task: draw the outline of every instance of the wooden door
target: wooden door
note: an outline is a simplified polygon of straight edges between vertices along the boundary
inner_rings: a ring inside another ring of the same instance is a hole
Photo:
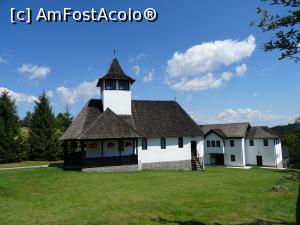
[[[257,162],[257,166],[262,166],[263,164],[262,156],[256,156]]]
[[[197,157],[197,145],[196,141],[191,141],[191,151],[192,157]]]

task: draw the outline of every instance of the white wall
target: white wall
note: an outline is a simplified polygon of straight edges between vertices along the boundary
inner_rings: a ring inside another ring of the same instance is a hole
[[[140,137],[138,140],[138,160],[142,163],[164,162],[173,161],[187,160],[191,160],[191,141],[197,141],[197,150],[200,158],[204,156],[203,149],[203,137],[183,137],[183,148],[178,148],[178,137],[166,137],[166,149],[161,149],[160,138],[147,138],[147,150],[142,150],[142,140]]]
[[[243,162],[243,138],[234,138],[230,139],[226,139],[225,142],[225,148],[224,159],[224,163],[225,165],[234,166],[242,166],[246,165]],[[234,147],[231,147],[230,144],[230,140],[234,140]],[[235,155],[235,160],[233,163],[231,160],[231,155]]]
[[[276,161],[278,169],[279,168],[283,168],[283,164],[282,151],[281,141],[279,140],[280,142],[275,145]]]
[[[245,139],[246,160],[246,164],[249,165],[257,165],[257,161],[256,157],[257,155],[262,156],[263,166],[269,166],[276,167],[277,164],[281,164],[279,163],[282,162],[281,147],[281,143],[274,145],[274,139],[268,139],[268,146],[264,146],[263,139],[251,139],[254,140],[254,146],[250,146],[249,139]]]
[[[212,131],[211,133],[206,136],[205,135],[204,150],[205,154],[212,153],[216,153],[223,154],[224,152],[224,147],[223,138],[222,138],[214,133]],[[215,142],[215,147],[209,146],[211,147],[207,147],[207,141],[213,141],[217,142],[215,141],[220,141],[220,147],[217,147],[216,143]]]
[[[103,143],[103,157],[120,156],[120,152],[118,150],[118,140],[104,140]],[[101,141],[86,141],[85,143],[87,144],[86,155],[87,158],[100,157],[102,157],[102,154]],[[124,140],[124,151],[121,151],[121,155],[123,156],[128,155],[132,155],[133,153],[133,142],[130,138],[129,140]],[[97,148],[95,149],[94,149],[89,148],[89,144],[94,143],[95,143],[97,144]],[[107,145],[109,143],[114,143],[115,146],[111,148],[108,148]],[[131,143],[132,146],[125,147],[125,145],[127,142]]]
[[[114,113],[119,114],[131,115],[131,90],[118,90],[118,81],[116,86],[117,90],[105,90],[105,89],[101,91],[103,104],[103,110],[105,110],[108,108],[110,108]]]

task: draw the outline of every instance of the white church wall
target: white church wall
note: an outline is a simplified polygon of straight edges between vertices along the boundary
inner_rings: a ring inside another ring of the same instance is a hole
[[[103,110],[105,110],[108,108],[110,108],[114,113],[118,114],[131,115],[131,90],[118,90],[118,81],[117,83],[116,90],[102,90]]]
[[[89,158],[101,157],[102,156],[101,141],[87,141],[85,142],[86,146],[86,157]],[[95,148],[91,148],[90,144],[94,145],[95,143],[97,147]]]
[[[191,142],[192,140],[197,142],[197,150],[200,157],[204,157],[203,150],[203,139],[200,137],[183,137],[183,148],[178,148],[178,137],[166,137],[166,149],[161,149],[160,138],[147,138],[147,150],[142,150],[142,139],[138,139],[138,160],[142,163],[166,162],[186,160],[191,160]]]
[[[132,155],[133,153],[133,141],[130,139],[126,140],[124,140],[124,150],[120,152],[119,153],[118,146],[118,140],[104,140],[103,143],[103,157],[121,156]],[[86,150],[86,157],[89,158],[102,157],[102,147],[101,141],[86,141],[85,143],[87,147]],[[97,147],[95,148],[91,148],[90,144],[95,145],[96,143]],[[127,142],[127,147],[126,145]]]

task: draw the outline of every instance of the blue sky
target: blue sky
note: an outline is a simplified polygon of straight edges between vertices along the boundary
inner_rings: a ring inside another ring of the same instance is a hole
[[[17,100],[19,114],[22,118],[27,110],[33,110],[35,97],[45,91],[49,94],[55,114],[62,111],[67,103],[73,115],[77,114],[89,98],[99,98],[99,91],[95,86],[95,80],[106,72],[112,59],[114,48],[118,59],[125,72],[136,80],[133,87],[133,99],[177,100],[198,123],[234,122],[249,121],[255,125],[273,125],[291,123],[300,112],[299,104],[295,104],[300,96],[300,87],[299,64],[289,61],[278,61],[278,52],[268,53],[262,52],[261,45],[271,36],[249,25],[252,20],[257,20],[256,7],[262,5],[261,1],[220,1],[216,3],[211,1],[97,1],[26,1],[0,1],[0,88],[7,88]],[[65,6],[77,10],[85,10],[105,8],[109,10],[126,10],[130,8],[141,11],[149,7],[154,8],[159,16],[156,22],[130,22],[122,23],[102,22],[78,23],[71,21],[67,23],[48,23],[44,22],[31,24],[21,23],[14,25],[10,22],[10,8],[23,10],[28,6],[36,14],[41,7],[47,10],[62,10]]]

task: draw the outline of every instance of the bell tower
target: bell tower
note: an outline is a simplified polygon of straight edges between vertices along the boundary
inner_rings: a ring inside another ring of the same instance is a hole
[[[108,71],[104,76],[100,77],[97,83],[97,87],[100,87],[101,93],[102,102],[104,112],[108,107],[115,113],[121,115],[131,115],[131,85],[136,81],[124,73],[117,59],[114,57]]]

